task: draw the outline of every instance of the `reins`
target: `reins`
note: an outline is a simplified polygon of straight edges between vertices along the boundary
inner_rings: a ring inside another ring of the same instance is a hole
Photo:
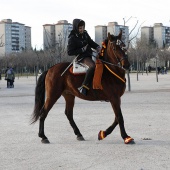
[[[103,63],[106,63],[104,65],[110,73],[111,73],[119,79],[124,83],[126,83],[125,79],[122,78],[108,67],[106,64],[112,65],[113,66],[118,67],[123,70],[125,71],[126,70],[122,67],[121,67],[119,63],[120,63],[118,60],[118,59],[113,48],[112,47],[111,45],[111,49],[112,49],[115,56],[118,62],[118,64],[114,64],[103,60],[102,59],[98,59]],[[106,44],[104,43],[102,43],[102,49],[100,55],[101,56],[103,57],[104,56],[104,52],[106,48]],[[109,40],[110,44],[113,44],[110,42]],[[123,57],[121,60],[124,59]]]
[[[126,70],[118,64],[114,64],[103,60],[101,59],[99,59],[101,62],[114,66],[118,67],[123,70]]]
[[[113,49],[114,48],[110,48],[112,49],[114,54],[118,62],[118,64],[114,64],[103,60],[101,59],[99,59],[101,62],[114,66],[118,67],[123,70],[126,70],[122,67],[121,67],[119,63],[121,62],[119,62],[114,50]],[[106,45],[103,41],[102,44],[102,49],[100,55],[102,58],[104,56],[104,52],[106,48]],[[109,42],[111,43],[110,40]],[[94,57],[95,57],[95,56],[94,55]],[[123,59],[124,59],[124,58],[123,57]],[[121,58],[121,60],[122,60],[122,59]]]
[[[123,79],[109,68],[105,63],[104,65],[108,70],[110,72],[114,75],[124,83],[125,83],[127,82]]]
[[[126,70],[118,65],[107,62],[101,59],[97,59],[99,60],[103,63],[107,63],[103,65],[107,68],[107,70],[117,77],[119,79],[124,83],[126,83],[126,81],[119,76],[106,65],[107,64],[118,67],[121,69]],[[95,57],[95,56],[94,55],[94,57]]]

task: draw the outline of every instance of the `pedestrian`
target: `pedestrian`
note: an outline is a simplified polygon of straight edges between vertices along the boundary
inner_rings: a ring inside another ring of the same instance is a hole
[[[95,49],[98,53],[101,51],[101,47],[91,39],[91,38],[85,29],[85,23],[83,20],[79,19],[74,19],[73,22],[73,29],[68,37],[69,38],[68,41],[67,51],[69,56],[73,56],[74,55],[78,56],[77,61],[82,63],[88,66],[88,69],[86,73],[85,78],[83,82],[81,87],[78,88],[81,94],[86,95],[89,89],[93,78],[95,67],[95,63],[92,59],[92,50],[91,48]]]
[[[151,71],[151,66],[149,64],[148,68],[149,74]]]
[[[165,65],[164,69],[164,73],[167,74],[167,69]]]
[[[7,72],[9,68],[8,65],[5,71],[5,79],[7,82],[7,88],[9,88],[10,84],[9,78],[8,80],[7,77]]]
[[[0,81],[2,77],[1,76],[1,70],[0,73]],[[0,89],[1,89],[1,88],[0,87]]]
[[[164,66],[162,66],[161,69],[161,73],[164,74]]]
[[[13,69],[14,68],[8,68],[7,72],[6,70],[6,74],[5,78],[7,81],[7,88],[14,88],[14,84],[15,76]]]
[[[161,68],[159,67],[157,67],[158,75],[160,72]]]

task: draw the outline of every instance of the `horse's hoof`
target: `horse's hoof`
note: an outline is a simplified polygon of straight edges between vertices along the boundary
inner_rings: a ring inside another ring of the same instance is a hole
[[[105,131],[100,131],[98,135],[98,140],[103,140],[106,136]]]
[[[134,139],[129,136],[125,138],[124,141],[125,144],[135,144]]]
[[[45,144],[49,144],[50,143],[48,139],[42,139],[41,142]]]
[[[86,140],[82,137],[84,136],[78,136],[77,139],[79,141],[84,141]]]
[[[136,144],[134,140],[133,140],[129,143],[127,144]]]

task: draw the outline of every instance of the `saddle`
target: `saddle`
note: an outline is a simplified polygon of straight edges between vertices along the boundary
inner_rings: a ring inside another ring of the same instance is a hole
[[[82,63],[76,59],[73,60],[73,65],[70,69],[70,72],[75,75],[80,74],[85,74],[87,71],[89,67],[85,64]],[[95,63],[96,61],[96,53],[93,52],[92,57],[92,59]]]
[[[100,60],[96,60],[96,65],[94,73],[93,82],[93,89],[100,89],[102,90],[103,88],[101,82],[103,71],[103,64]],[[79,75],[83,75],[84,73],[84,76],[89,67],[86,65],[82,63],[75,61],[73,63],[73,66],[69,68],[70,73],[74,74],[75,76]]]
[[[72,70],[74,74],[77,74],[86,73],[86,71],[87,71],[89,67],[87,65],[77,61],[74,61],[73,64],[73,70]]]

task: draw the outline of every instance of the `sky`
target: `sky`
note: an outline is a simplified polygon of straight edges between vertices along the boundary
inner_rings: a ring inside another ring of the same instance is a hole
[[[43,48],[43,24],[56,24],[60,20],[66,20],[70,23],[72,23],[73,19],[78,18],[83,19],[86,23],[86,29],[93,40],[95,37],[95,25],[106,25],[110,22],[118,22],[119,26],[124,24],[123,17],[127,21],[131,16],[131,18],[126,24],[126,26],[129,26],[129,30],[133,29],[138,19],[138,24],[136,28],[132,33],[132,36],[135,35],[140,25],[145,26],[153,26],[154,23],[163,23],[164,26],[170,26],[169,0],[115,0],[53,0],[0,0],[0,20],[5,19],[12,19],[13,22],[19,22],[31,27],[32,39],[32,47],[39,49]]]

